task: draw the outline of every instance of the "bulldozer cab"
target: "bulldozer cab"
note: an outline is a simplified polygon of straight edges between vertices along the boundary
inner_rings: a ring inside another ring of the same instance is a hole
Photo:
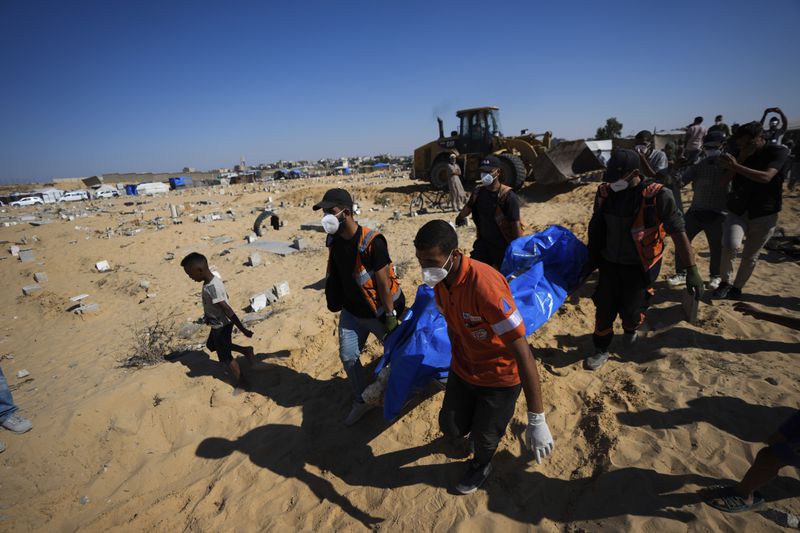
[[[498,107],[483,107],[470,109],[460,110],[456,114],[460,121],[459,138],[456,144],[458,149],[462,153],[489,153],[493,151],[494,141],[495,136],[501,136]]]

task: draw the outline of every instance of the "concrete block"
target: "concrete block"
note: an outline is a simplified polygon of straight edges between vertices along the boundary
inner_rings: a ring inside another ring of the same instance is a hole
[[[250,303],[250,307],[252,312],[257,312],[263,309],[267,306],[267,298],[266,294],[257,294],[249,298]]]
[[[26,296],[38,291],[41,290],[41,286],[37,284],[32,284],[34,285],[28,285],[23,287],[22,290],[23,294],[26,295]]]
[[[81,304],[71,311],[75,314],[83,315],[84,314],[94,312],[99,312],[100,308],[99,304],[95,303],[89,303],[85,304]]]
[[[261,264],[262,260],[260,254],[256,253],[253,253],[249,255],[248,260],[249,264],[251,267],[255,267]]]
[[[276,303],[278,302],[278,298],[276,295],[274,291],[274,287],[269,289],[264,292],[267,301],[267,305],[271,305]]]
[[[36,272],[38,273],[34,273],[34,280],[38,283],[46,282],[48,281],[48,277],[46,273],[42,272]]]
[[[111,268],[108,262],[109,261],[104,260],[103,261],[97,262],[95,266],[98,272],[106,272],[111,270]]]
[[[284,281],[274,285],[273,289],[274,295],[275,293],[276,298],[281,299],[290,294],[289,285],[287,281]]]
[[[70,296],[70,301],[75,302],[81,301],[82,300],[88,297],[89,295],[85,293],[84,293],[71,297]]]
[[[9,249],[9,251],[12,255],[14,257],[18,257],[19,255],[20,250],[19,246],[15,245],[12,245]]]
[[[250,232],[246,237],[246,241],[249,243],[251,243],[255,242],[258,238],[258,237],[254,232]]]
[[[150,282],[147,280],[143,280],[140,280],[139,284],[140,288],[145,289],[145,290],[150,288]]]
[[[308,242],[307,240],[302,238],[297,238],[299,239],[294,239],[292,246],[294,248],[298,250],[303,250],[307,248],[308,248]]]
[[[18,254],[20,261],[25,262],[31,262],[35,260],[35,256],[33,250],[28,249],[30,250],[20,250]]]

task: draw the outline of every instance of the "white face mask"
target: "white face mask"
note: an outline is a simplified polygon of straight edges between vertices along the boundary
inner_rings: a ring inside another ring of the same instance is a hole
[[[494,182],[495,178],[491,173],[482,173],[481,176],[481,183],[485,186],[489,186]]]
[[[422,271],[423,282],[432,288],[446,278],[449,273],[449,269],[445,269],[444,267],[450,259],[452,255],[452,251],[445,263],[440,267],[423,268]]]
[[[619,192],[628,188],[629,184],[630,183],[626,180],[624,179],[620,179],[610,184],[610,188],[615,192]]]
[[[330,214],[326,214],[322,217],[321,222],[323,228],[327,234],[333,235],[337,233],[340,227],[340,221],[337,215]]]
[[[635,145],[635,150],[640,153],[646,153],[648,148],[648,145],[639,144],[641,145]]]

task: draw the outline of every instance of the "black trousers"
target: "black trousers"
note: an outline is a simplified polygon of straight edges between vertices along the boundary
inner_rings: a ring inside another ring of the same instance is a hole
[[[466,382],[450,371],[444,398],[439,417],[440,430],[449,438],[459,438],[470,435],[475,447],[475,461],[482,466],[490,462],[507,427],[514,413],[517,400],[521,390],[521,384],[509,387],[481,387]]]
[[[490,242],[485,239],[478,239],[474,242],[470,257],[473,259],[483,262],[499,270],[502,264],[507,246],[506,241],[494,242]]]
[[[599,266],[599,280],[598,285],[592,298],[596,308],[595,319],[595,329],[593,340],[595,348],[601,351],[606,351],[610,345],[613,338],[613,325],[618,314],[622,321],[623,329],[627,332],[634,332],[644,320],[646,310],[649,305],[650,289],[652,283],[657,277],[660,270],[661,262],[657,264],[648,272],[644,272],[640,265],[626,265],[609,262],[603,259]]]

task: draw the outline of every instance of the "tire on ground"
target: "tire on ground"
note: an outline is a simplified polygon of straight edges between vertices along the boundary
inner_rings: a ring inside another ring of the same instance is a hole
[[[432,166],[430,174],[430,183],[433,189],[444,191],[448,189],[448,182],[447,178],[448,174],[448,162],[444,161],[438,161]]]
[[[511,187],[512,189],[517,190],[522,187],[525,181],[527,172],[524,164],[520,157],[510,154],[501,154],[497,156],[500,159],[502,172],[501,177],[501,183]]]
[[[267,218],[274,214],[270,211],[265,211],[260,213],[256,219],[253,226],[253,230],[259,237],[262,236],[262,225]]]

